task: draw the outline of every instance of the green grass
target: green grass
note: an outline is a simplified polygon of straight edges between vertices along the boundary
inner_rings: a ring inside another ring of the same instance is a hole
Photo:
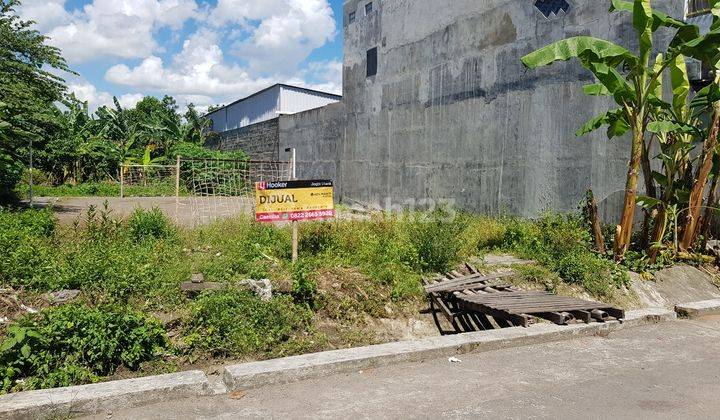
[[[551,214],[536,220],[486,217],[464,214],[451,218],[444,211],[398,216],[378,214],[367,220],[340,220],[300,224],[300,263],[291,265],[291,228],[255,223],[250,216],[241,216],[193,229],[178,228],[158,210],[137,210],[125,220],[115,220],[107,209],[91,208],[77,226],[57,226],[50,211],[0,211],[0,247],[5,251],[0,263],[0,287],[16,289],[24,298],[71,287],[82,291],[75,304],[43,309],[38,315],[17,318],[13,326],[0,332],[0,343],[18,342],[4,345],[0,358],[7,370],[0,370],[4,391],[92,382],[119,369],[138,370],[144,362],[173,367],[207,358],[264,358],[376,342],[370,319],[415,316],[423,303],[421,276],[453,269],[460,261],[492,251],[508,252],[538,261],[540,265],[519,269],[524,282],[558,292],[572,287],[603,300],[627,284],[627,273],[613,262],[592,252],[589,236],[579,218]],[[203,273],[206,281],[220,282],[226,289],[191,297],[180,292],[179,284],[195,273]],[[272,279],[275,297],[266,303],[237,287],[240,280],[247,279]],[[150,314],[169,314],[175,321],[163,328]],[[85,351],[100,355],[96,363],[72,355]],[[131,337],[119,337],[113,328],[131,331]],[[38,332],[16,337],[17,328]],[[67,334],[69,342],[58,339],[58,334]],[[161,342],[157,335],[170,338]]]
[[[116,182],[96,182],[94,183],[85,183],[74,185],[67,184],[58,186],[37,185],[33,187],[33,195],[37,197],[120,197],[120,185]],[[172,197],[176,195],[176,190],[173,180],[168,182],[156,183],[147,186],[137,185],[129,185],[124,187],[123,193],[125,197]],[[29,187],[26,183],[17,188],[18,195],[25,198],[29,197]],[[187,195],[186,188],[181,188],[181,195]]]

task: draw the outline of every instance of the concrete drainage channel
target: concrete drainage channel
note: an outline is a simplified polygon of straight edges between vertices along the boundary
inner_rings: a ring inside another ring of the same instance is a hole
[[[70,416],[144,405],[162,401],[220,394],[230,391],[283,383],[392,364],[438,357],[446,357],[471,352],[479,352],[551,342],[615,331],[620,329],[673,320],[677,313],[663,308],[651,308],[627,312],[624,322],[611,321],[606,323],[578,324],[563,326],[551,324],[537,324],[527,328],[519,327],[446,336],[315,353],[265,361],[226,366],[221,381],[210,379],[199,370],[62,388],[22,392],[0,396],[0,418],[33,418]],[[720,313],[720,300],[679,304],[675,310],[683,316],[700,316]]]

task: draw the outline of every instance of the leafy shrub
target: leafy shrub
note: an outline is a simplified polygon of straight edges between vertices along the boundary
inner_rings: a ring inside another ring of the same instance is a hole
[[[7,284],[13,286],[35,286],[54,274],[56,265],[56,249],[52,236],[55,230],[55,220],[50,210],[38,210],[10,211],[0,210],[0,247],[4,254],[0,261],[0,284]]]
[[[21,177],[23,167],[20,161],[13,158],[14,157],[0,148],[0,203],[10,202],[16,199],[15,198],[14,190]]]
[[[298,250],[303,255],[317,255],[330,249],[335,243],[337,233],[336,224],[328,222],[311,222],[302,224],[299,234],[299,239]]]
[[[493,218],[485,216],[465,216],[467,220],[467,226],[460,237],[461,247],[461,253],[463,257],[475,256],[479,252],[502,246],[506,233],[507,227],[504,220],[500,218]]]
[[[251,354],[259,354],[275,351],[276,347],[287,341],[296,333],[304,331],[309,324],[313,313],[303,305],[295,305],[289,296],[277,296],[264,303],[252,293],[233,289],[202,294],[191,306],[191,314],[186,326],[186,342],[190,350],[207,351],[216,356],[239,356]]]
[[[148,239],[164,239],[173,238],[177,232],[173,224],[159,208],[155,207],[150,210],[146,210],[141,208],[136,208],[128,218],[128,227],[132,238],[138,241],[142,241]]]
[[[613,262],[592,252],[591,237],[579,219],[573,216],[553,215],[546,215],[536,221],[514,219],[508,220],[502,248],[515,253],[522,257],[536,260],[560,276],[565,282],[581,284],[588,292],[600,296],[610,294],[613,289],[628,283],[629,278],[625,270]]]
[[[167,346],[163,328],[157,319],[127,308],[111,307],[90,308],[79,304],[72,304],[44,310],[38,314],[26,317],[8,329],[8,335],[0,347],[0,376],[2,380],[2,392],[55,387],[97,381],[99,377],[114,373],[121,365],[132,370],[139,368],[141,363],[157,357]]]
[[[15,232],[12,234],[23,236],[27,235],[40,236],[48,236],[52,235],[55,229],[55,220],[51,209],[14,211],[4,210],[0,210],[0,232]]]
[[[306,304],[312,309],[315,305],[315,299],[317,291],[317,282],[312,278],[313,270],[312,266],[304,259],[300,259],[293,265],[292,280],[292,294],[297,302]]]
[[[438,210],[412,224],[410,231],[410,237],[419,255],[421,270],[431,272],[448,272],[458,260],[461,247],[460,236],[466,226],[465,217],[452,216],[443,210]]]

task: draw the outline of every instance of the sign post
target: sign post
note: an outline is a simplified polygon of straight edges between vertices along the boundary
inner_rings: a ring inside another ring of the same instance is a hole
[[[296,263],[298,256],[299,222],[303,220],[322,220],[334,218],[335,214],[333,192],[333,180],[296,180],[296,159],[295,148],[285,150],[291,153],[291,172],[289,181],[263,181],[255,183],[255,221],[260,222],[291,222],[292,228],[292,262]]]
[[[295,220],[292,223],[292,262],[293,264],[297,261],[298,257],[298,245],[299,225],[299,221]],[[294,181],[296,180],[296,149],[292,147],[291,152],[291,180]]]

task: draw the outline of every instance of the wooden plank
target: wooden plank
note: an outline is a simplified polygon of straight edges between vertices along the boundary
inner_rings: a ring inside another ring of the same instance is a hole
[[[574,311],[570,311],[575,317],[575,318],[580,320],[586,323],[586,324],[591,322],[592,321],[592,317],[590,312],[585,310],[572,310]]]
[[[492,316],[494,318],[499,318],[508,320],[512,322],[513,324],[526,327],[534,322],[531,317],[521,314],[512,314],[481,304],[469,302],[465,302],[463,306],[465,306],[470,309],[475,310],[488,315]]]
[[[437,287],[451,285],[460,284],[472,279],[478,279],[475,281],[479,282],[488,281],[502,278],[511,277],[517,275],[513,272],[503,272],[490,275],[475,274],[451,279],[452,280],[441,281],[439,285],[435,285],[426,287],[426,291],[430,292],[436,290],[433,290],[433,286]]]

